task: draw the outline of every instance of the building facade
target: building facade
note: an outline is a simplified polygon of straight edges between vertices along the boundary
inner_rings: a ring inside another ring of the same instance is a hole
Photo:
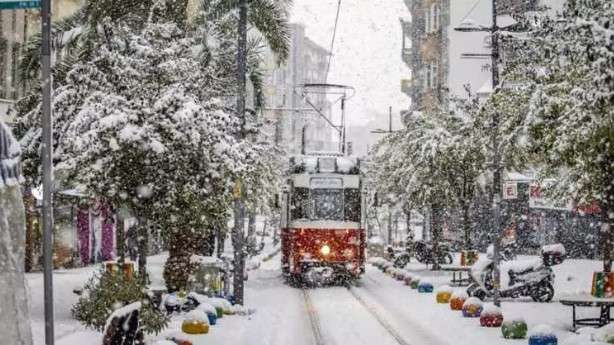
[[[275,141],[291,154],[296,154],[302,151],[304,142],[306,151],[317,151],[328,150],[330,145],[332,130],[328,124],[309,103],[313,105],[325,116],[330,117],[330,103],[325,94],[306,94],[302,85],[312,83],[325,83],[329,52],[310,39],[305,34],[305,27],[300,24],[291,24],[291,42],[290,53],[285,64],[279,65],[276,58],[272,53],[268,53],[266,59],[265,116],[275,123]]]
[[[448,34],[446,29],[449,25],[449,0],[404,0],[409,12],[409,16],[400,17],[401,26],[403,34],[402,59],[411,70],[411,79],[402,79],[401,84],[401,90],[411,98],[411,110],[421,110],[426,111],[437,108],[446,103],[446,95],[445,88],[448,71]]]
[[[19,61],[25,46],[29,39],[34,35],[40,32],[40,11],[37,9],[20,9],[16,10],[4,10],[0,11],[0,117],[9,123],[11,119],[8,117],[11,107],[15,101],[24,95],[26,88],[19,79]],[[75,12],[82,5],[82,0],[57,0],[52,2],[52,6],[53,20],[58,20]]]

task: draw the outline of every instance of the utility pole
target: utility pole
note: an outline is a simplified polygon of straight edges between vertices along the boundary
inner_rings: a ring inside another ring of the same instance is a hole
[[[493,148],[493,160],[492,164],[493,174],[493,184],[491,194],[492,210],[492,227],[491,231],[494,235],[493,252],[493,264],[494,268],[493,273],[493,301],[496,306],[500,306],[500,263],[501,211],[500,205],[502,196],[502,174],[503,168],[501,162],[501,154],[499,148],[499,142],[498,129],[500,121],[500,114],[496,112],[493,116],[491,132],[491,144]],[[491,37],[491,53],[486,55],[491,57],[492,90],[494,95],[499,84],[499,61],[500,53],[499,30],[497,19],[497,0],[492,0],[492,24],[490,27],[478,26],[461,26],[454,29],[457,31],[468,32],[485,31],[490,33]],[[484,54],[464,54],[473,57],[484,56]]]
[[[52,277],[53,262],[52,258],[53,254],[53,176],[52,155],[53,149],[52,116],[52,92],[53,82],[51,74],[51,0],[43,0],[41,10],[41,25],[42,35],[41,58],[42,104],[42,148],[43,182],[43,254],[44,276],[44,303],[45,325],[45,345],[54,345],[54,322],[53,299],[53,284]]]
[[[502,191],[502,170],[500,152],[498,147],[499,143],[498,133],[499,121],[499,113],[497,112],[493,115],[492,127],[492,146],[494,151],[493,160],[493,194],[492,198],[493,208],[493,220],[494,224],[493,228],[494,236],[493,250],[494,272],[494,290],[493,301],[496,306],[500,307],[500,235],[501,221],[500,210],[500,206]],[[494,94],[499,83],[499,70],[498,66],[499,58],[499,35],[497,21],[497,0],[492,0],[492,15],[491,38],[491,56],[492,88]]]
[[[237,304],[244,305],[244,278],[245,256],[244,212],[243,197],[241,182],[236,180],[235,184],[234,203],[234,225],[232,233],[232,239],[234,254],[233,295]],[[246,100],[247,42],[247,19],[248,5],[247,0],[240,0],[239,7],[238,41],[237,64],[237,80],[238,84],[237,111],[241,123],[240,127],[239,140],[245,140],[246,106]]]

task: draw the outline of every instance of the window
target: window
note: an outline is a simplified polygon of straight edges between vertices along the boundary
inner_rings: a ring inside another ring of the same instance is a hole
[[[318,220],[341,220],[343,217],[344,206],[343,208],[343,189],[312,189],[313,211],[313,219]]]
[[[439,84],[439,70],[437,62],[431,62],[426,65],[424,71],[424,89],[425,91],[438,88]]]
[[[438,31],[440,27],[440,8],[439,4],[432,4],[430,11],[431,19],[431,26],[432,24],[431,32]]]
[[[431,78],[430,85],[431,89],[435,89],[438,88],[438,65],[435,63],[431,63],[430,66],[430,72]]]
[[[345,203],[344,204],[344,220],[352,222],[361,222],[361,194],[360,189],[356,188],[349,188],[344,190]]]
[[[292,195],[291,214],[291,219],[309,219],[309,188],[294,188]]]
[[[427,65],[426,70],[424,81],[425,85],[425,90],[427,90],[431,89],[431,83],[432,79],[431,76],[431,72],[430,65]]]
[[[429,12],[430,11],[425,11],[425,16],[424,14],[425,22],[425,33],[427,33],[427,34],[431,32],[431,16]]]

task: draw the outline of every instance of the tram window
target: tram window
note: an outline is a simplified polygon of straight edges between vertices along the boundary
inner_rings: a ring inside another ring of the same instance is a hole
[[[294,188],[292,196],[292,200],[291,217],[293,219],[309,219],[309,188]]]
[[[344,202],[344,220],[354,222],[361,222],[361,194],[359,189],[355,188],[344,189],[345,204]]]
[[[317,220],[342,220],[343,214],[343,189],[312,189],[313,211],[313,218]]]

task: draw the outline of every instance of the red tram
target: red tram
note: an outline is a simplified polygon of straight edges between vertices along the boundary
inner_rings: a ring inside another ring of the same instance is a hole
[[[355,158],[331,156],[302,156],[291,158],[287,187],[284,191],[283,197],[281,238],[282,242],[282,269],[285,276],[290,282],[325,283],[343,279],[356,279],[364,272],[365,258],[365,199],[362,190],[362,180],[360,172],[360,161]]]

